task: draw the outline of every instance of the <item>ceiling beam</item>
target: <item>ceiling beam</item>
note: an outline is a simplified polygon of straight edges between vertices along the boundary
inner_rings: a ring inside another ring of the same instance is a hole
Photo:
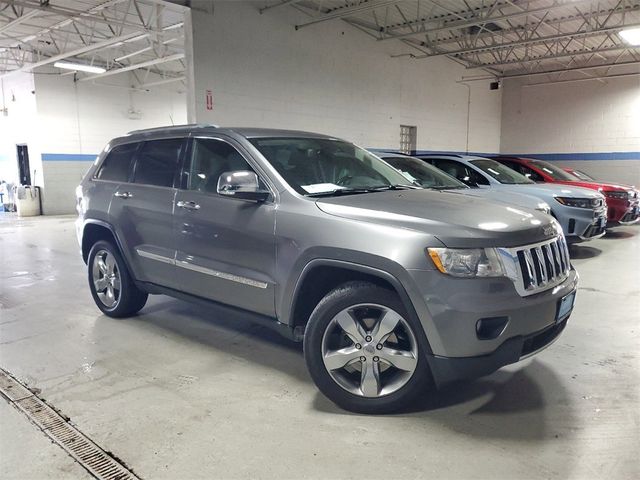
[[[301,0],[283,0],[278,3],[269,5],[268,5],[259,9],[259,13],[261,14],[268,10],[284,6],[293,4]]]
[[[502,75],[501,78],[505,79],[518,78],[543,75],[557,74],[575,71],[591,70],[601,68],[609,68],[640,65],[640,61],[629,61],[626,62],[603,64],[587,66],[579,66],[568,68],[526,73],[512,74]]]
[[[25,21],[41,13],[37,10],[34,10],[22,15],[14,20],[6,24],[0,28],[0,32],[3,32],[9,30],[15,26],[20,24]]]
[[[117,37],[114,37],[104,41],[90,44],[80,48],[62,53],[61,54],[46,58],[40,61],[26,64],[19,68],[10,72],[4,74],[0,76],[2,78],[11,74],[22,71],[29,70],[50,64],[71,57],[79,55],[107,47],[110,47],[140,35],[136,32]]]
[[[307,22],[295,26],[296,30],[312,25],[323,22],[369,11],[374,9],[388,6],[400,3],[405,0],[366,0],[361,3],[356,5],[335,8],[326,13]]]
[[[407,38],[420,35],[426,35],[443,31],[458,30],[476,26],[481,26],[490,23],[509,20],[516,18],[524,17],[540,13],[545,13],[570,6],[575,7],[586,4],[592,5],[593,0],[579,0],[571,2],[561,2],[557,0],[553,4],[545,7],[540,7],[528,10],[496,15],[468,21],[452,22],[436,27],[423,29],[403,34],[390,35],[381,37],[378,41],[383,41],[397,39]]]
[[[448,51],[444,50],[430,54],[426,54],[414,58],[423,58],[446,55],[463,55],[471,53],[481,53],[509,48],[560,40],[566,38],[577,38],[601,35],[610,32],[630,28],[640,27],[640,23],[624,25],[613,26],[595,30],[585,30],[577,32],[569,32],[560,34],[544,36],[509,42],[488,45],[484,45],[476,47]]]
[[[163,63],[180,60],[186,56],[183,52],[176,54],[151,60],[131,65],[121,68],[109,70],[103,73],[81,78],[78,81],[82,82],[113,75],[122,73]]]
[[[482,63],[476,66],[468,66],[467,69],[502,66],[506,66],[537,62],[561,58],[573,57],[583,55],[591,55],[616,51],[627,50],[635,47],[626,44],[624,45],[616,45],[611,47],[569,51],[557,54],[537,57],[528,57],[506,61],[493,62],[487,63]]]

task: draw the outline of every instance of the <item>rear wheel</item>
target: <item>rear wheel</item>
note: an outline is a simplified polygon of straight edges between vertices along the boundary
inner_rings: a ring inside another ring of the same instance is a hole
[[[125,317],[133,315],[143,308],[148,298],[148,294],[138,289],[130,275],[125,263],[117,248],[108,241],[99,241],[93,245],[88,258],[88,276],[91,293],[98,308],[105,314],[112,317]]]
[[[311,375],[320,390],[330,399],[345,409],[363,413],[386,413],[406,407],[418,397],[432,380],[426,358],[422,327],[408,315],[396,293],[366,282],[350,282],[334,290],[322,299],[311,315],[305,334],[304,343],[305,358]]]

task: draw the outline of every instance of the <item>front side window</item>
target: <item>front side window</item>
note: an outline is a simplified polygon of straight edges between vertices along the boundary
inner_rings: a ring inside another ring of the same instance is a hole
[[[143,144],[136,156],[136,163],[134,177],[134,183],[166,187],[172,187],[174,183],[174,178],[178,169],[184,142],[180,137],[175,139],[167,139],[147,141]]]
[[[393,188],[399,186],[413,187],[413,183],[395,169],[368,152],[350,143],[338,140],[322,138],[254,138],[249,140],[271,164],[291,187],[302,195],[318,195],[351,193],[360,193],[373,190]]]
[[[402,173],[410,180],[416,182],[425,188],[446,189],[453,189],[468,188],[465,184],[453,177],[444,173],[443,171],[421,160],[409,157],[383,157],[384,160]]]
[[[217,185],[219,177],[226,172],[244,170],[254,171],[240,153],[231,145],[224,141],[216,139],[211,139],[195,138],[193,144],[192,155],[190,167],[185,173],[187,177],[186,183],[187,189],[201,192],[212,193],[217,193]]]
[[[530,163],[539,169],[543,171],[548,175],[555,180],[566,181],[576,181],[576,177],[567,172],[560,168],[547,162],[538,160],[532,160]]]
[[[502,184],[532,184],[533,182],[523,175],[508,167],[490,159],[478,159],[469,161],[475,166],[495,179]]]
[[[438,168],[468,186],[475,187],[482,185],[488,185],[489,183],[487,179],[477,172],[458,161],[446,159],[433,159],[433,164]]]
[[[116,146],[108,153],[99,170],[96,176],[97,179],[121,182],[127,182],[129,179],[130,171],[134,154],[139,144],[137,143],[131,143]]]

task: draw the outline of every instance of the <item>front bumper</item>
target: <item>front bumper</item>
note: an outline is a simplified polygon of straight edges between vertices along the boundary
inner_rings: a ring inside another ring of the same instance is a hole
[[[438,385],[459,379],[488,374],[505,365],[516,362],[524,356],[532,354],[548,345],[551,340],[544,332],[560,334],[561,329],[554,331],[559,304],[561,300],[577,290],[578,275],[572,268],[563,282],[545,291],[524,297],[518,294],[512,281],[507,278],[463,279],[444,275],[437,271],[408,270],[422,298],[414,298],[413,302],[431,347],[429,362]],[[505,322],[494,335],[483,336],[479,326],[483,322],[495,319]],[[566,323],[567,315],[561,322]]]
[[[566,326],[569,316],[562,321],[527,336],[519,336],[508,339],[493,352],[483,356],[455,358],[432,356],[430,360],[430,365],[435,382],[439,386],[460,380],[476,378],[490,374],[505,366],[512,364],[537,353],[549,346],[558,338]]]
[[[608,202],[609,207],[608,224],[607,226],[626,225],[634,224],[640,220],[640,206],[637,200],[631,202],[627,200],[613,200],[609,199]]]
[[[568,243],[576,243],[595,239],[601,237],[605,232],[607,224],[607,206],[604,205],[595,209],[588,209],[572,207],[565,207],[562,211],[562,217],[558,216]]]

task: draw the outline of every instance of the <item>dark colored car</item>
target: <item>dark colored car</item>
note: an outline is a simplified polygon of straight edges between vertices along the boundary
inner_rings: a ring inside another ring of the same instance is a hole
[[[631,224],[637,222],[640,216],[638,193],[632,186],[609,183],[592,180],[586,180],[566,171],[562,168],[542,160],[508,156],[496,156],[495,160],[515,170],[536,182],[543,183],[552,183],[583,187],[599,191],[606,196],[608,208],[608,226],[614,226],[620,224]]]

